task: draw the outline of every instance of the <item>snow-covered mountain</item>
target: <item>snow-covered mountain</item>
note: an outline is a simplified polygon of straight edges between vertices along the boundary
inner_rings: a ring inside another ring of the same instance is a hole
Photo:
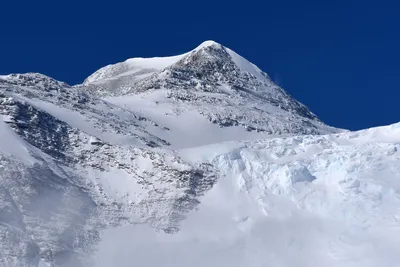
[[[215,42],[208,41],[184,55],[160,58],[135,58],[102,68],[87,78],[82,85],[71,86],[38,73],[13,74],[0,77],[0,266],[93,266],[97,267],[124,266],[264,266],[266,262],[271,266],[392,266],[397,256],[399,221],[400,128],[398,124],[356,132],[348,132],[325,125],[305,106],[292,98],[257,67],[231,50]],[[303,253],[309,253],[315,260],[304,258]]]
[[[102,68],[87,78],[84,84],[89,91],[103,97],[114,96],[109,101],[125,105],[128,109],[159,116],[161,121],[167,121],[176,125],[187,118],[186,114],[192,113],[189,120],[194,116],[201,121],[206,120],[221,128],[231,128],[225,132],[236,131],[230,135],[236,136],[240,135],[240,139],[256,138],[260,138],[259,134],[251,134],[251,132],[263,133],[263,136],[289,134],[316,134],[336,132],[337,130],[323,124],[318,119],[308,108],[291,97],[281,88],[272,82],[266,73],[230,49],[212,41],[206,41],[192,51],[178,56],[163,58],[152,58],[148,59],[136,58]],[[210,142],[227,141],[223,140],[210,140]],[[187,127],[183,124],[185,128],[180,131],[185,132]]]
[[[215,185],[202,197],[197,210],[190,212],[181,224],[179,233],[172,235],[154,232],[147,226],[126,226],[106,231],[102,237],[96,263],[98,267],[114,266],[127,267],[134,263],[143,266],[191,266],[195,267],[214,266],[290,267],[295,266],[320,267],[358,267],[399,266],[400,258],[400,123],[356,132],[318,136],[310,135],[254,141],[230,142],[180,150],[181,157],[191,162],[208,162],[219,169],[219,178]]]
[[[184,162],[172,151],[164,149],[170,143],[147,132],[146,128],[158,128],[153,121],[97,98],[92,97],[82,90],[71,87],[40,74],[4,75],[0,80],[1,126],[0,155],[1,221],[0,232],[6,242],[1,242],[2,261],[7,266],[19,261],[28,266],[37,266],[39,257],[55,266],[63,266],[68,263],[75,267],[85,253],[89,253],[98,238],[99,230],[124,223],[147,223],[158,229],[170,232],[177,231],[178,223],[187,211],[193,209],[199,202],[195,199],[212,186],[217,176],[209,164],[192,165]]]

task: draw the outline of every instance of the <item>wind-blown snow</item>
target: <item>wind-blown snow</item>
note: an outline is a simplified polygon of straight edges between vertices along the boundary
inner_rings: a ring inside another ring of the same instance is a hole
[[[356,132],[322,136],[304,136],[245,142],[233,142],[182,150],[182,157],[192,162],[206,161],[215,165],[221,172],[219,181],[202,199],[198,211],[193,211],[182,224],[180,232],[173,236],[155,232],[146,226],[133,226],[115,229],[105,233],[99,250],[97,267],[105,267],[115,263],[122,267],[132,264],[151,266],[247,266],[264,266],[281,267],[304,266],[317,267],[321,266],[354,267],[398,266],[400,259],[400,141],[399,124]]]
[[[264,76],[262,71],[255,65],[251,63],[247,60],[232,50],[228,48],[226,48],[227,51],[231,57],[233,61],[238,67],[244,71],[249,73],[261,80],[265,79],[269,76]]]

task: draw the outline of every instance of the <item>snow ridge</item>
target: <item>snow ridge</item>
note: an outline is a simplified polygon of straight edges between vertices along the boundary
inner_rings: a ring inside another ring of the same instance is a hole
[[[153,103],[162,103],[169,102],[169,105],[177,107],[177,115],[187,111],[199,114],[204,117],[210,122],[222,128],[242,128],[249,132],[257,132],[266,135],[299,134],[322,134],[340,131],[322,124],[318,119],[308,108],[294,99],[281,88],[272,82],[269,77],[253,64],[231,50],[213,41],[207,41],[191,51],[178,57],[173,58],[178,60],[160,70],[148,72],[144,75],[130,75],[122,76],[118,75],[91,83],[86,83],[82,89],[103,97],[111,97],[107,100],[118,104],[114,97],[131,98],[131,102],[138,102],[134,99],[152,100],[147,98],[157,95],[159,99]],[[125,108],[140,112],[135,105],[127,105]]]

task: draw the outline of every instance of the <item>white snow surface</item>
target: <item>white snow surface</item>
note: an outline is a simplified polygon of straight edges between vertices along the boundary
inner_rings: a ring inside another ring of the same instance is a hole
[[[203,116],[199,114],[188,105],[182,103],[179,107],[172,101],[166,98],[166,93],[162,90],[156,90],[145,94],[106,98],[106,100],[114,104],[136,113],[147,117],[162,127],[147,127],[147,131],[154,135],[166,140],[170,143],[172,148],[179,149],[219,143],[220,142],[246,140],[265,138],[271,138],[271,136],[265,133],[251,132],[242,127],[228,127],[222,128],[215,124],[211,123]]]
[[[181,134],[163,131],[161,135],[167,135],[178,140],[179,147],[202,145],[214,142],[261,138],[265,136],[304,134],[323,134],[341,131],[323,124],[308,108],[294,99],[270,79],[267,74],[263,72],[256,66],[230,49],[223,46],[213,41],[206,41],[191,51],[180,56],[154,59],[132,59],[102,68],[87,78],[83,85],[76,86],[90,94],[99,96],[125,108],[140,113],[145,117],[149,114],[154,117],[158,113],[155,121],[159,124],[175,122],[183,125],[188,142],[182,141]],[[162,115],[159,111],[166,111]],[[167,128],[177,128],[165,126]]]
[[[91,75],[85,80],[84,84],[99,83],[106,80],[114,80],[128,75],[132,78],[142,78],[146,77],[171,65],[175,63],[181,59],[189,53],[184,54],[175,56],[163,57],[144,58],[140,57],[127,59],[126,61],[119,63],[109,65],[102,68]]]
[[[100,244],[96,262],[98,267],[117,265],[123,267],[134,263],[141,266],[227,266],[272,266],[281,267],[304,266],[360,267],[399,266],[400,254],[400,123],[392,125],[354,132],[322,136],[302,136],[254,141],[231,142],[180,150],[181,157],[192,162],[210,162],[220,170],[220,178],[217,184],[202,198],[198,210],[191,212],[181,227],[181,231],[174,235],[157,232],[146,226],[127,226],[106,231]]]
[[[20,161],[28,165],[31,165],[37,161],[31,156],[29,150],[29,144],[19,138],[17,134],[10,129],[6,123],[8,120],[8,116],[4,115],[0,115],[0,155],[6,157],[10,157],[15,158]]]
[[[126,62],[133,67],[154,69],[160,70],[180,60],[184,55],[179,55],[177,56],[164,57],[144,58],[132,58],[127,60]]]
[[[88,78],[85,85],[103,84],[105,92],[121,82],[129,95],[110,96],[100,99],[84,86],[71,87],[41,74],[34,73],[0,76],[0,266],[59,267],[91,266],[96,267],[124,266],[223,267],[295,267],[363,267],[400,267],[400,123],[353,132],[344,132],[324,124],[272,82],[261,70],[228,48],[218,50],[222,45],[208,40],[189,53],[174,57],[144,59],[136,58],[105,67]],[[206,67],[215,60],[225,59],[225,49],[232,60],[224,61],[226,68],[236,66],[228,73],[214,73]],[[192,78],[190,68],[203,71],[208,79]],[[134,82],[153,75],[136,93]],[[172,64],[176,76],[168,76],[168,67]],[[215,78],[219,81],[203,87],[202,83]],[[99,230],[104,230],[99,243],[97,237]],[[187,62],[178,62],[190,53]],[[151,87],[163,81],[158,89]],[[312,132],[316,135],[299,135]],[[186,86],[187,76],[191,82]]]
[[[263,72],[255,65],[251,63],[247,60],[232,50],[228,48],[226,48],[227,51],[231,57],[234,63],[243,71],[247,72],[253,75],[257,78],[261,80],[264,80],[266,77],[262,74]]]
[[[128,59],[123,62],[108,65],[100,69],[91,75],[85,80],[84,84],[100,83],[104,81],[112,79],[113,80],[129,75],[139,78],[143,78],[174,64],[186,56],[192,53],[211,46],[221,47],[221,44],[211,40],[209,40],[202,43],[194,49],[186,53],[180,55],[163,57],[155,57],[149,58],[137,57]],[[229,48],[225,48],[228,52],[234,62],[244,71],[246,71],[254,75],[258,78],[264,79],[262,72],[259,68],[245,59]],[[146,72],[145,76],[136,74]]]

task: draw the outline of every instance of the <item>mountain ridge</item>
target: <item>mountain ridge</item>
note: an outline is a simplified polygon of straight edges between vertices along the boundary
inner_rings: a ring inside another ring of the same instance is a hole
[[[395,235],[400,198],[397,180],[399,171],[399,124],[355,132],[351,132],[326,125],[304,105],[294,99],[257,67],[228,48],[212,41],[207,41],[188,53],[159,61],[130,59],[130,70],[120,66],[106,74],[107,78],[72,86],[38,73],[15,74],[0,76],[0,238],[8,237],[7,242],[0,242],[0,266],[59,267],[85,266],[106,267],[103,262],[96,262],[96,256],[109,255],[110,250],[101,253],[102,233],[125,227],[146,230],[145,244],[149,244],[157,255],[170,255],[164,243],[190,248],[189,255],[197,256],[195,248],[223,250],[228,253],[219,263],[224,265],[231,256],[244,266],[261,266],[267,258],[276,266],[293,266],[294,261],[304,262],[299,255],[302,248],[326,260],[326,266],[345,266],[342,258],[353,257],[345,248],[357,249],[351,242],[363,244],[359,234],[368,224],[373,231],[382,231],[379,224],[392,227],[381,236]],[[321,253],[301,231],[303,226],[321,246]],[[269,226],[288,225],[290,236],[283,228],[276,233],[263,227],[264,223]],[[142,260],[141,247],[134,245],[137,250],[130,252]],[[114,263],[122,267],[132,265],[131,261]],[[295,260],[289,262],[282,251],[286,251]],[[360,249],[360,255],[371,257],[366,250]],[[378,238],[380,244],[389,245],[385,238]],[[318,224],[330,230],[321,233]],[[373,238],[375,232],[367,232],[366,236]],[[385,254],[378,250],[378,261]],[[111,240],[111,244],[119,244],[119,240]],[[276,251],[272,241],[282,250]],[[331,231],[331,225],[339,225]]]
[[[174,57],[174,61],[158,70],[154,68],[138,71],[121,73],[120,63],[105,68],[118,69],[114,76],[101,69],[92,75],[101,77],[104,73],[107,78],[83,84],[82,89],[104,98],[115,97],[140,97],[145,98],[157,91],[166,96],[157,103],[170,101],[172,105],[181,106],[182,102],[187,103],[190,109],[205,117],[211,122],[221,127],[242,127],[250,131],[264,132],[270,134],[304,134],[311,133],[315,134],[339,131],[339,129],[330,128],[326,126],[304,105],[294,99],[271,80],[267,74],[232,50],[212,41],[206,41],[187,53]]]
[[[159,71],[172,65],[176,63],[183,58],[189,55],[197,52],[205,48],[212,47],[219,49],[225,49],[229,51],[230,55],[237,58],[236,63],[246,60],[232,50],[212,40],[207,40],[202,43],[195,48],[188,52],[184,53],[180,55],[173,56],[159,57],[151,57],[147,58],[139,57],[130,58],[122,62],[117,63],[108,65],[91,74],[82,84],[86,85],[106,79],[113,78],[113,68],[118,69],[119,68],[124,69],[121,65],[126,65],[126,68],[133,67],[137,64],[139,69],[159,70]],[[257,72],[262,73],[262,72],[258,67],[251,63],[244,65],[249,65],[254,68],[253,73]],[[116,72],[115,76],[123,76],[124,74],[121,69],[120,71],[114,70]],[[126,76],[129,73],[125,73]],[[110,71],[110,73],[106,72]]]

